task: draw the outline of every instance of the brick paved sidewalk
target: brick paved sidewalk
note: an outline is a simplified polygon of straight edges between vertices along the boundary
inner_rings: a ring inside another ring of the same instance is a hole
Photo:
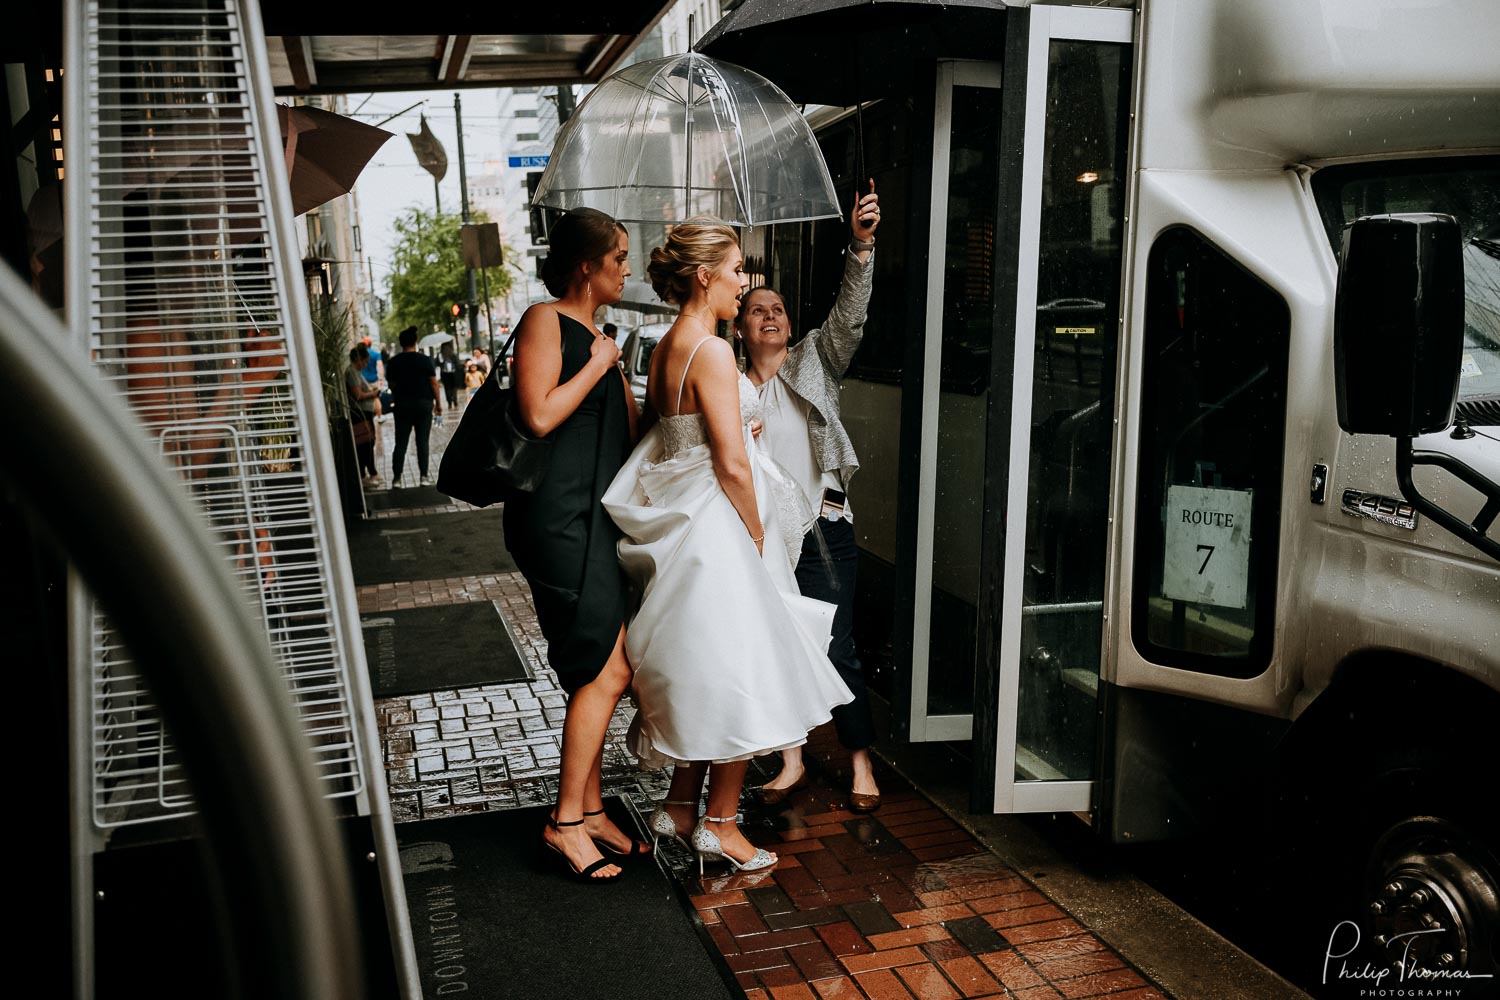
[[[1127,963],[898,776],[881,767],[882,806],[866,817],[847,811],[847,774],[838,774],[836,762],[847,761],[828,726],[815,732],[806,753],[812,781],[775,809],[751,807],[744,829],[752,841],[782,856],[773,872],[698,879],[695,869],[686,876],[693,902],[750,1000],[954,1000],[959,997],[1074,998],[1106,996],[1119,1000],[1165,997]]]
[[[811,782],[774,810],[760,806],[748,795],[743,826],[751,841],[782,855],[776,870],[745,875],[698,875],[693,858],[675,843],[663,845],[661,860],[681,879],[707,931],[750,1000],[952,1000],[959,997],[1074,998],[1107,996],[1115,1000],[1144,1000],[1166,996],[1031,883],[1007,867],[946,814],[886,767],[877,771],[885,798],[878,813],[864,817],[847,811],[847,760],[827,726],[813,734],[806,755]],[[473,601],[493,601],[509,621],[533,680],[375,701],[396,822],[548,803],[555,798],[564,698],[545,662],[545,648],[525,584],[518,573],[359,586],[360,614]],[[604,754],[604,793],[622,796],[642,818],[666,792],[667,773],[639,771],[624,746],[632,709],[625,701],[610,722]],[[767,780],[779,765],[766,757],[753,763],[747,786]],[[420,512],[462,514],[457,504]]]

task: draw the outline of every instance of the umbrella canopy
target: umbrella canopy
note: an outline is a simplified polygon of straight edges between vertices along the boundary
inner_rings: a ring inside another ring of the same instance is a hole
[[[842,106],[911,92],[914,76],[933,58],[998,59],[1002,53],[1004,0],[745,0],[696,42],[696,50],[764,73],[796,101]]]
[[[424,336],[418,340],[418,345],[422,348],[431,348],[453,340],[454,338],[451,334],[440,332],[435,332]]]
[[[627,280],[625,285],[622,297],[615,305],[621,308],[647,313],[676,314],[677,308],[662,301],[648,282],[635,280]]]
[[[593,90],[563,128],[532,203],[566,210],[587,205],[626,222],[673,223],[695,216],[711,216],[736,225],[749,226],[841,216],[823,154],[799,110],[775,85],[756,73],[693,52],[633,65],[616,72]]]
[[[362,170],[375,153],[394,134],[344,116],[309,106],[289,107],[277,104],[277,109],[293,200],[294,214],[299,215],[349,192]]]
[[[364,167],[392,133],[317,107],[276,105],[295,216],[348,193]],[[193,148],[181,152],[176,142],[134,150],[123,157],[124,169],[117,196],[130,197],[143,188],[152,188],[154,198],[164,189],[171,193],[167,182],[189,170],[208,170],[207,177],[221,172],[227,201],[244,200],[244,204],[231,210],[243,213],[261,208],[261,196],[249,181],[249,168],[242,163],[252,140],[247,136],[236,141],[224,140],[222,149]],[[157,140],[192,136],[199,124],[157,126],[152,135]],[[231,230],[254,225],[246,216],[230,219]]]

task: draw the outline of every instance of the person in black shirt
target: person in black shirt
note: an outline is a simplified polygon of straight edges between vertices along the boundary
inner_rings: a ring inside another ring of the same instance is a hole
[[[434,485],[435,479],[429,473],[429,436],[435,413],[440,416],[442,412],[442,390],[433,361],[428,356],[416,352],[417,330],[415,326],[404,329],[399,336],[401,352],[385,362],[386,379],[393,395],[395,406],[395,445],[393,458],[392,485],[396,488],[403,488],[402,470],[409,434],[415,430],[420,482],[423,486]]]
[[[440,349],[440,356],[437,363],[447,403],[450,408],[456,408],[458,404],[458,390],[464,386],[465,368],[454,352],[453,344],[449,342],[442,345]]]

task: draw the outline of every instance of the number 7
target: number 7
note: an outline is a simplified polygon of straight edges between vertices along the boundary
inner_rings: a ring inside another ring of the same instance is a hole
[[[1215,546],[1200,544],[1196,546],[1196,551],[1202,551],[1207,550],[1207,554],[1204,558],[1203,562],[1198,572],[1202,576],[1212,555],[1215,550]]]

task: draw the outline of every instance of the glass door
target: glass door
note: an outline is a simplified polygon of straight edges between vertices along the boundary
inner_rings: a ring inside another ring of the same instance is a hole
[[[1020,158],[1001,179],[1003,224],[1016,227],[1000,245],[1013,247],[1013,316],[996,327],[1013,338],[1013,378],[1006,415],[991,411],[990,434],[1005,426],[1009,446],[985,499],[993,535],[985,550],[999,574],[990,587],[992,613],[982,654],[976,752],[993,771],[989,789],[982,774],[976,774],[976,801],[991,797],[995,812],[1089,810],[1095,769],[1100,665],[1107,642],[1105,594],[1126,189],[1133,16],[1130,10],[1033,6],[1008,24],[1007,135],[1022,133]]]
[[[991,359],[995,312],[995,243],[999,193],[995,183],[1001,160],[1001,70],[998,63],[939,62],[936,87],[921,418],[909,733],[911,740],[968,740],[972,735],[986,456],[986,421],[992,392],[1009,397],[1010,385],[992,385]]]

